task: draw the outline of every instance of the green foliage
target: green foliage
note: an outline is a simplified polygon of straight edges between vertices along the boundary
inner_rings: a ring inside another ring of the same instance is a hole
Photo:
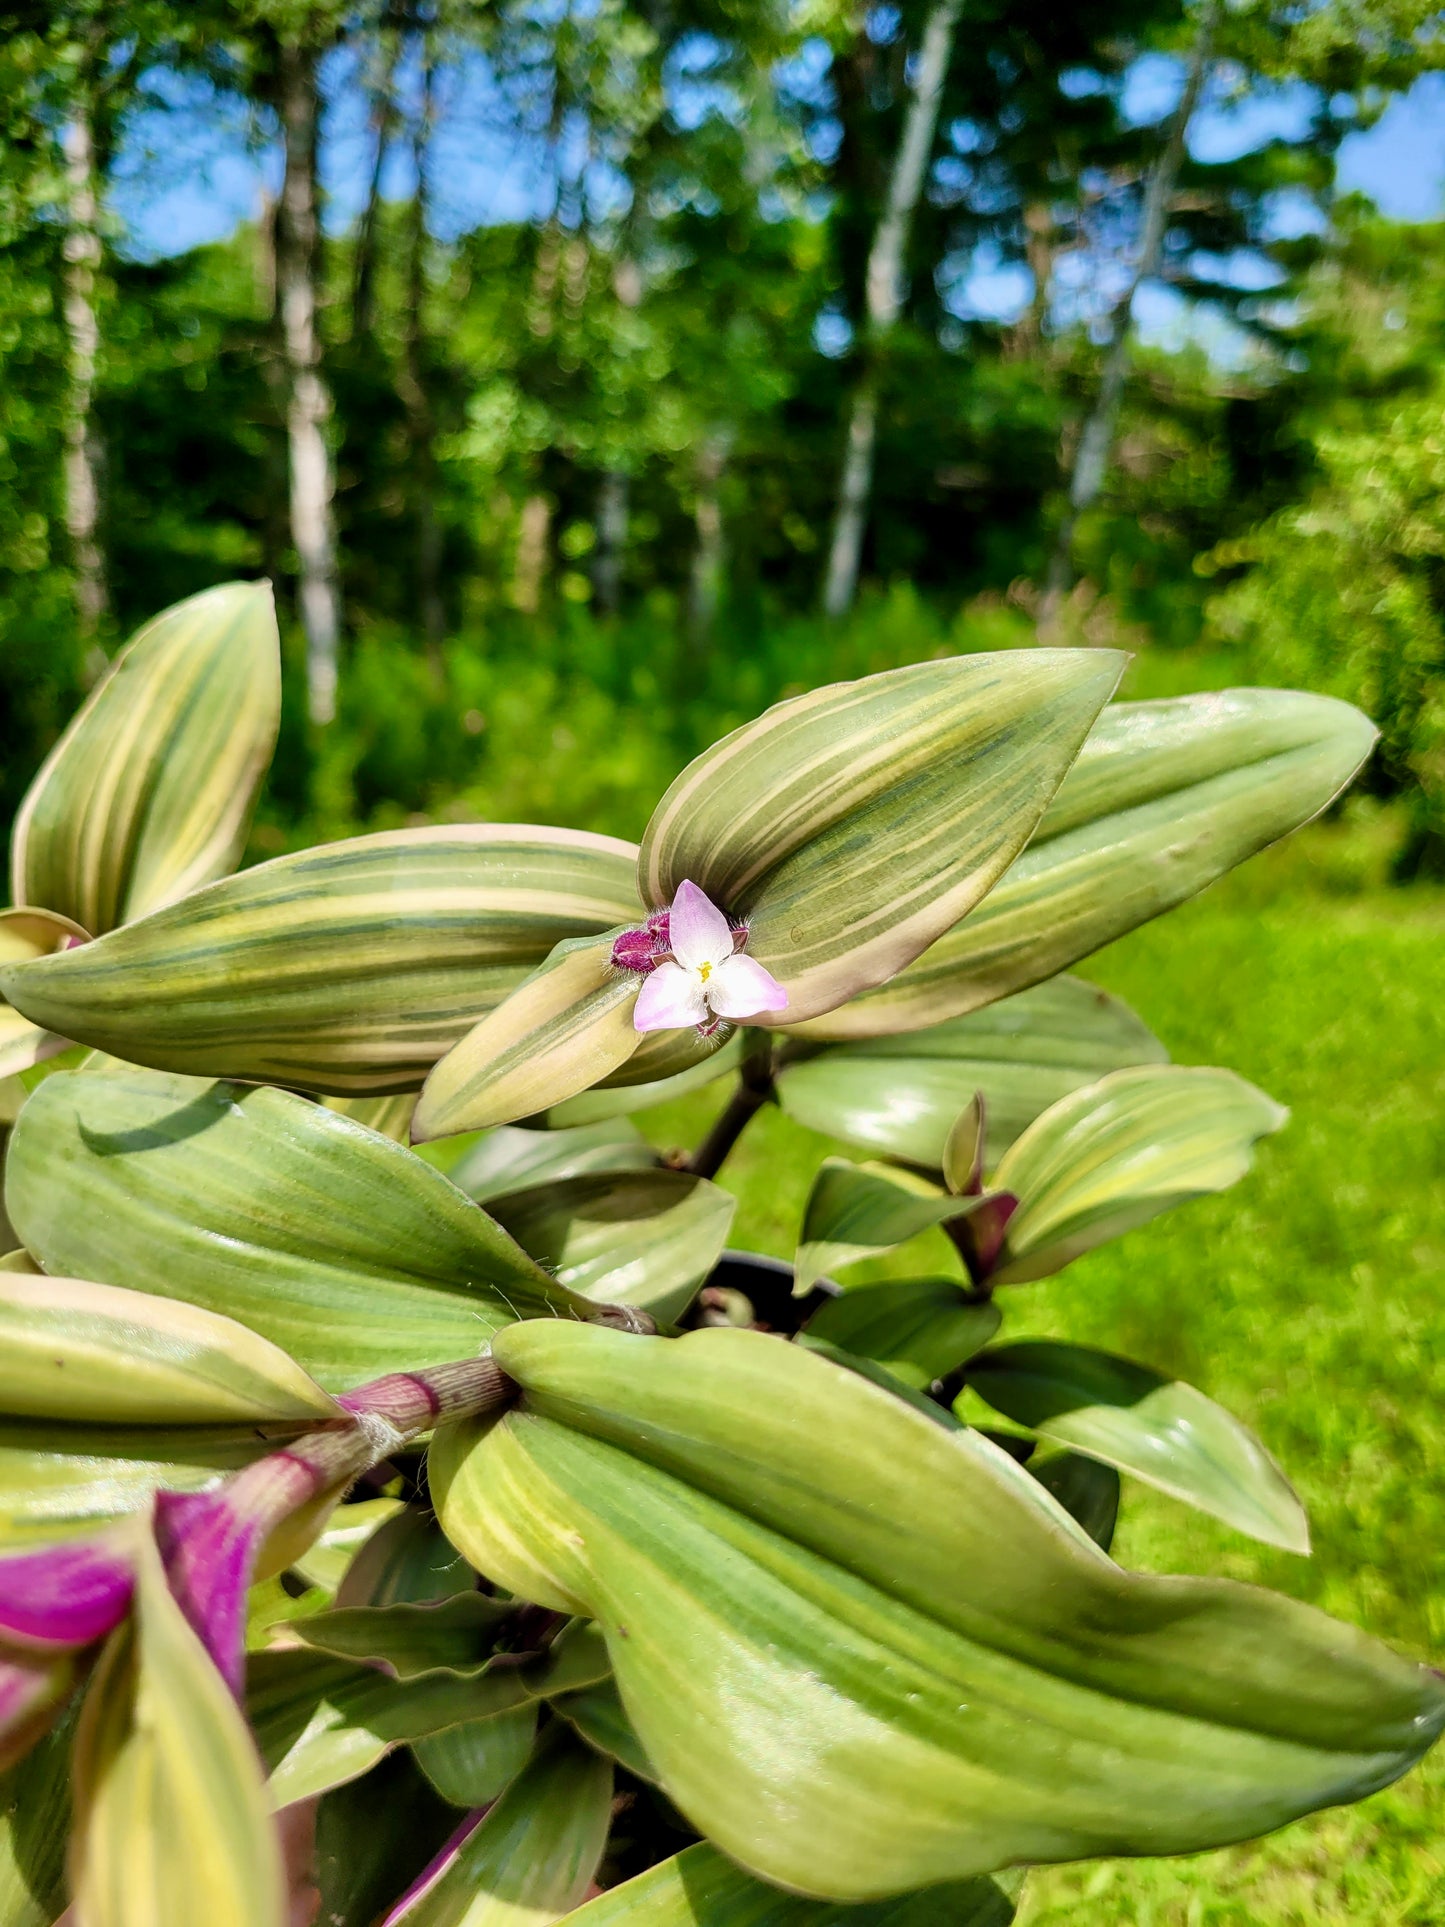
[[[1375,224],[1356,222],[1349,251],[1319,279],[1312,329],[1344,392],[1318,401],[1304,418],[1316,477],[1312,490],[1250,533],[1219,545],[1203,561],[1209,573],[1244,566],[1244,573],[1213,600],[1210,614],[1218,635],[1244,647],[1259,677],[1282,682],[1304,681],[1366,705],[1382,730],[1379,782],[1410,795],[1415,833],[1404,863],[1439,868],[1445,848],[1445,510],[1445,384],[1441,378],[1441,290],[1445,283],[1445,255],[1426,229],[1397,268],[1388,235]]]

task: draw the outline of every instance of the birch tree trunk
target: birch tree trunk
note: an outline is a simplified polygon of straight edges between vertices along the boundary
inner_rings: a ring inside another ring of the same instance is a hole
[[[87,81],[76,89],[72,114],[63,131],[62,144],[68,191],[67,224],[63,247],[63,312],[68,348],[68,391],[64,441],[64,507],[74,575],[74,592],[81,635],[93,638],[108,605],[105,565],[99,535],[102,447],[93,407],[100,338],[94,283],[102,261],[92,111]]]
[[[1169,216],[1186,147],[1187,132],[1209,71],[1219,12],[1218,0],[1207,0],[1191,52],[1184,88],[1146,186],[1135,266],[1127,287],[1112,313],[1097,397],[1081,431],[1070,478],[1068,506],[1051,555],[1039,620],[1041,630],[1053,625],[1072,578],[1072,545],[1077,523],[1102,491],[1111,460],[1118,414],[1131,357],[1132,307],[1141,284],[1158,273]]]
[[[437,476],[434,413],[427,380],[425,348],[425,275],[428,228],[427,161],[433,114],[433,68],[429,49],[424,49],[422,64],[422,101],[412,134],[415,188],[409,212],[405,306],[397,387],[406,413],[416,558],[418,604],[428,656],[436,669],[440,669],[440,648],[445,632],[445,614],[441,591],[442,530],[436,511]]]
[[[298,598],[306,642],[308,714],[313,725],[324,726],[335,716],[340,620],[334,529],[334,470],[325,431],[333,403],[322,369],[317,321],[319,248],[317,177],[318,95],[315,50],[285,40],[279,50],[280,103],[285,145],[285,172],[277,226],[277,296],[289,381],[287,420],[289,450],[291,531],[298,562]]]
[[[962,0],[937,0],[926,21],[914,84],[890,178],[885,206],[870,250],[865,283],[866,332],[863,371],[853,399],[824,589],[824,613],[836,618],[850,609],[855,595],[872,488],[878,412],[877,352],[897,322],[903,300],[903,269],[913,219],[924,184]]]

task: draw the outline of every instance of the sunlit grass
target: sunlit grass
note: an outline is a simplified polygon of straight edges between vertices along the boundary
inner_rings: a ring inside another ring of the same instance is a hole
[[[1310,1510],[1316,1550],[1309,1561],[1269,1549],[1139,1487],[1129,1488],[1116,1554],[1136,1567],[1214,1572],[1270,1585],[1358,1623],[1419,1657],[1445,1658],[1445,893],[1387,891],[1374,883],[1384,833],[1367,821],[1350,829],[1317,829],[1090,962],[1088,974],[1130,999],[1182,1062],[1227,1063],[1292,1107],[1291,1125],[1262,1147],[1255,1172],[1227,1196],[1196,1203],[1079,1262],[1058,1279],[1007,1293],[1010,1335],[1060,1335],[1129,1352],[1196,1382],[1255,1425],[1295,1481]],[[1335,1927],[1432,1927],[1445,1922],[1445,1761],[1360,1806],[1300,1823],[1264,1842],[1175,1862],[1114,1863],[1034,1875],[1022,1920],[1029,1927]],[[810,1175],[827,1142],[768,1112],[744,1141],[724,1176],[741,1196],[733,1243],[789,1256]],[[652,1114],[647,1127],[659,1142],[694,1141],[716,1098]],[[921,1243],[876,1269],[897,1275],[949,1262],[943,1243]]]

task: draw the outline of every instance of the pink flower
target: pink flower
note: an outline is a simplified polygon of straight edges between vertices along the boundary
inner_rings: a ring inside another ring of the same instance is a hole
[[[761,964],[743,954],[747,932],[733,930],[723,914],[696,884],[683,880],[667,915],[666,932],[670,956],[651,965],[635,1005],[634,1024],[637,1032],[696,1026],[701,1034],[709,1034],[721,1020],[741,1020],[787,1008],[787,992]]]

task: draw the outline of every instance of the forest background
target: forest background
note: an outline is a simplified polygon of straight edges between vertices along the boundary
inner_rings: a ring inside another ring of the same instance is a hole
[[[685,757],[788,691],[944,652],[1062,640],[1132,648],[1131,695],[1255,681],[1319,688],[1355,699],[1382,723],[1382,748],[1345,809],[1085,966],[1136,1005],[1180,1061],[1230,1063],[1294,1110],[1246,1183],[1091,1255],[1033,1296],[1032,1332],[1137,1351],[1209,1390],[1256,1426],[1298,1483],[1313,1520],[1314,1558],[1271,1552],[1143,1490],[1130,1492],[1118,1552],[1127,1565],[1230,1572],[1320,1603],[1425,1659],[1445,1654],[1445,1354],[1438,1343],[1445,1177],[1445,73],[1439,15],[1419,0],[1075,0],[504,0],[335,5],[296,0],[45,0],[0,12],[0,824],[108,655],[151,613],[215,580],[266,573],[277,583],[287,659],[283,739],[248,854],[426,818],[535,820],[634,834]],[[1108,1863],[1031,1879],[1025,1927],[1439,1927],[1445,1919],[1444,1763],[1258,1844],[1180,1862]],[[737,1242],[790,1256],[820,1140],[769,1111],[739,1156]],[[697,1140],[706,1097],[646,1115],[658,1143]]]
[[[113,646],[155,609],[219,578],[273,576],[289,626],[287,729],[254,852],[424,814],[527,816],[631,832],[677,760],[787,690],[946,650],[1026,644],[1039,634],[1136,648],[1136,694],[1229,680],[1297,683],[1353,697],[1385,728],[1372,786],[1405,799],[1388,861],[1400,876],[1439,869],[1445,845],[1445,255],[1439,159],[1407,131],[1445,117],[1445,37],[1422,0],[1179,1],[539,0],[46,1],[0,8],[0,820]],[[1377,205],[1349,188],[1382,115],[1373,151]]]

